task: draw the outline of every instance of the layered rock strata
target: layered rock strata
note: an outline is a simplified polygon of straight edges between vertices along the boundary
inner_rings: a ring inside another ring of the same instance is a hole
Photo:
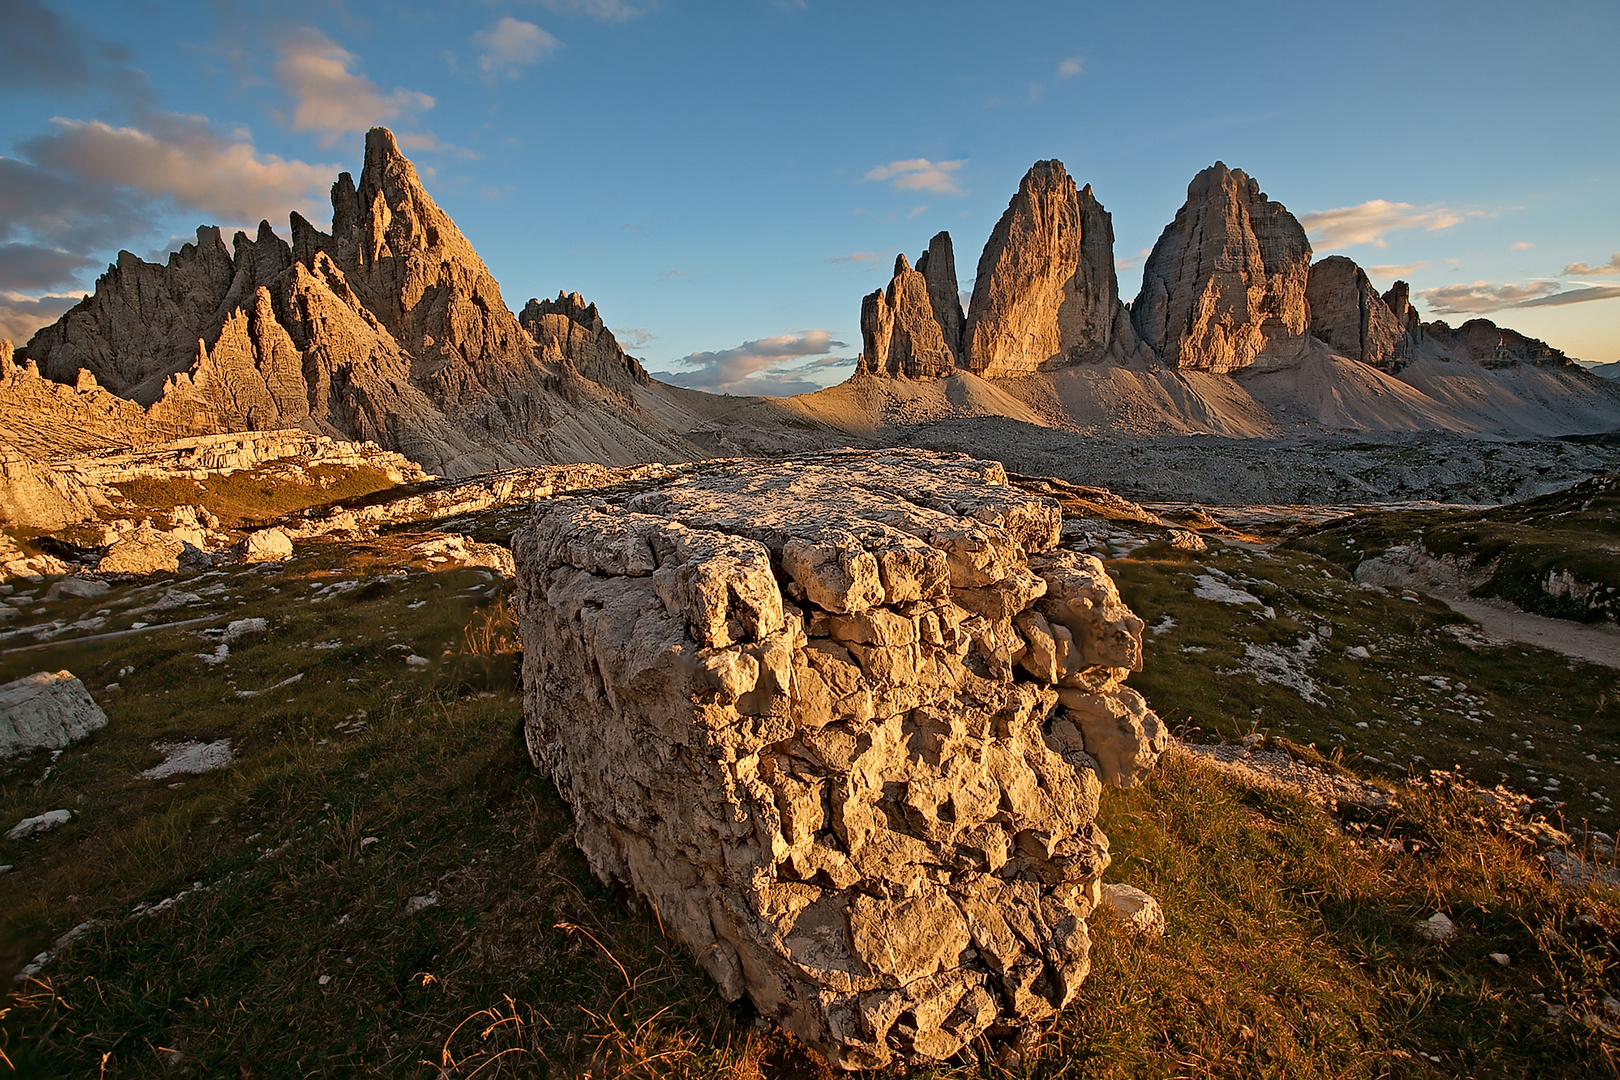
[[[1335,255],[1317,261],[1310,267],[1306,294],[1312,335],[1332,347],[1342,355],[1376,365],[1383,365],[1394,356],[1398,345],[1405,336],[1410,303],[1405,296],[1396,297],[1397,303],[1404,301],[1406,311],[1399,315],[1372,286],[1365,272],[1350,258]]]
[[[987,377],[1028,373],[1050,362],[1077,362],[1096,358],[1109,350],[1121,312],[1114,261],[1111,217],[1096,200],[1089,185],[1079,191],[1060,161],[1039,161],[1029,170],[988,240],[980,258],[964,334],[964,367]]]
[[[1254,179],[1219,162],[1197,174],[1189,186],[1186,202],[1160,236],[1145,264],[1142,289],[1131,308],[1131,319],[1141,339],[1168,364],[1183,369],[1227,373],[1249,366],[1260,354],[1289,354],[1302,345],[1309,326],[1306,296],[1312,248],[1301,226],[1282,204],[1268,200]]]
[[[664,481],[548,501],[514,537],[528,747],[574,810],[577,842],[598,877],[634,886],[732,999],[747,993],[757,1008],[847,1069],[946,1059],[979,1035],[1050,1016],[1070,1000],[1090,967],[1087,921],[1098,902],[1109,843],[1093,821],[1103,783],[1132,784],[1166,746],[1163,726],[1123,678],[1142,663],[1141,621],[1125,607],[1097,559],[1057,549],[1061,515],[1055,502],[1011,488],[1000,465],[952,455],[893,451],[831,454],[785,462],[715,462]]]

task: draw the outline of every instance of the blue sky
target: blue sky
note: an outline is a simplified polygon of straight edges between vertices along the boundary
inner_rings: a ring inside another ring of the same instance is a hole
[[[886,284],[897,251],[915,258],[936,230],[951,230],[964,289],[990,230],[1032,161],[1055,156],[1113,212],[1122,294],[1135,296],[1143,255],[1182,202],[1191,175],[1217,159],[1245,170],[1304,221],[1319,255],[1340,251],[1366,266],[1380,288],[1407,276],[1425,315],[1457,323],[1481,313],[1591,361],[1620,361],[1620,6],[1611,1],[1402,5],[825,2],[821,0],[488,0],[480,3],[150,2],[107,3],[0,0],[0,333],[19,337],[78,298],[120,248],[157,256],[205,222],[249,228],[264,216],[284,232],[289,208],[329,221],[326,190],[338,169],[357,171],[365,127],[382,122],[398,132],[434,195],[481,252],[514,310],[530,297],[580,290],[649,368],[730,392],[787,392],[843,378],[857,349],[860,296]]]

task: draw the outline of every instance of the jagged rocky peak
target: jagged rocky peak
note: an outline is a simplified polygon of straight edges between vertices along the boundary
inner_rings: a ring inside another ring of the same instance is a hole
[[[1348,257],[1333,255],[1318,261],[1310,267],[1307,294],[1311,334],[1329,345],[1342,355],[1376,365],[1384,365],[1395,356],[1397,346],[1407,334],[1404,318],[1397,315],[1373,287],[1363,269]]]
[[[1145,265],[1142,289],[1130,311],[1137,333],[1165,362],[1180,368],[1222,373],[1244,368],[1261,355],[1290,355],[1303,345],[1309,326],[1306,296],[1312,249],[1301,226],[1282,204],[1269,201],[1254,179],[1217,161],[1192,179],[1185,204],[1160,236]]]
[[[555,300],[530,299],[518,317],[520,323],[538,345],[541,359],[551,363],[566,362],[587,379],[626,393],[635,385],[648,385],[652,380],[639,362],[624,351],[603,321],[594,303],[587,303],[578,292],[566,293],[560,290]]]
[[[955,357],[959,357],[966,315],[962,309],[952,241],[948,231],[940,231],[931,239],[928,250],[919,257],[916,269],[925,279],[930,303],[935,319],[939,323],[945,343]]]
[[[1410,299],[1410,284],[1403,280],[1397,280],[1382,296],[1383,302],[1391,311],[1407,333],[1416,334],[1421,330],[1421,319]]]
[[[863,345],[859,369],[876,374],[918,378],[947,376],[957,369],[959,335],[947,337],[951,309],[935,298],[930,279],[923,272],[913,269],[903,253],[896,258],[894,274],[887,291],[877,290],[863,299],[861,318]],[[936,283],[956,281],[949,237],[941,232],[919,262],[929,266]],[[960,317],[959,301],[953,301],[955,314]]]
[[[1563,352],[1538,339],[1531,338],[1482,317],[1466,321],[1454,330],[1442,319],[1422,324],[1423,333],[1433,342],[1456,355],[1467,356],[1487,368],[1514,367],[1521,363],[1550,368],[1575,367],[1574,362]]]
[[[964,366],[984,376],[1021,375],[1053,362],[1078,362],[1098,358],[1112,346],[1119,307],[1111,217],[1096,200],[1089,185],[1079,191],[1060,160],[1035,162],[990,236],[980,258],[964,334]]]

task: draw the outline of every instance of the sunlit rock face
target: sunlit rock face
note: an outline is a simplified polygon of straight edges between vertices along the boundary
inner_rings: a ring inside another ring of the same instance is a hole
[[[759,1010],[847,1069],[946,1059],[978,1035],[1048,1017],[1070,1000],[1090,968],[1087,920],[1098,901],[1109,842],[1093,822],[1103,784],[1133,784],[1167,744],[1163,724],[1122,680],[1142,663],[1141,621],[1124,606],[1098,559],[1056,549],[1061,515],[1055,502],[1010,486],[1000,464],[920,451],[842,452],[780,462],[714,462],[683,468],[670,478],[544,502],[515,537],[527,747],[574,810],[577,842],[598,877],[635,887],[732,999],[747,994]]]
[[[1254,179],[1219,162],[1197,174],[1190,184],[1186,202],[1160,236],[1145,264],[1143,286],[1130,311],[1139,337],[1168,364],[1185,369],[1224,373],[1247,367],[1260,355],[1290,355],[1304,345],[1309,323],[1306,295],[1312,252],[1303,229],[1282,204],[1268,200]]]

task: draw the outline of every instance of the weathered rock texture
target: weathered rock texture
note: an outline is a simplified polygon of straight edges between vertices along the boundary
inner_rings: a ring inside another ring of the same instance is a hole
[[[694,448],[636,404],[632,389],[648,380],[576,296],[537,313],[528,330],[504,304],[498,286],[466,238],[430,197],[389,131],[371,130],[358,184],[345,172],[332,188],[333,230],[325,234],[294,212],[289,245],[264,222],[253,239],[239,232],[229,248],[217,228],[205,227],[162,267],[122,252],[89,298],[34,336],[23,351],[46,378],[86,391],[103,388],[124,405],[33,397],[29,404],[84,414],[134,412],[123,441],[136,441],[150,428],[168,438],[191,433],[298,427],[348,440],[377,442],[442,475],[466,475],[494,468],[583,459],[615,463],[692,457]],[[110,414],[95,430],[114,440],[119,429]],[[7,380],[0,380],[0,404],[8,404]]]
[[[987,377],[1031,372],[1050,362],[1075,362],[1093,359],[1109,351],[1121,311],[1114,263],[1111,218],[1094,197],[1089,185],[1079,191],[1060,161],[1039,161],[1030,169],[992,233],[980,258],[964,334],[964,367]]]
[[[1524,363],[1547,368],[1570,368],[1575,366],[1573,361],[1563,352],[1538,339],[1530,338],[1511,329],[1500,327],[1489,319],[1475,318],[1454,329],[1442,320],[1421,324],[1424,335],[1442,349],[1455,356],[1473,359],[1488,368],[1508,368]]]
[[[1131,784],[1165,747],[1164,727],[1122,679],[1141,663],[1141,621],[1125,608],[1098,560],[1058,549],[1058,505],[1008,486],[1002,466],[951,455],[893,451],[702,465],[656,487],[632,486],[546,502],[514,537],[528,748],[574,809],[577,842],[600,877],[633,885],[732,998],[741,996],[847,1069],[946,1058],[981,1033],[1049,1016],[1071,999],[1090,965],[1087,920],[1098,901],[1109,845],[1093,820],[1102,783]]]
[[[1308,328],[1306,293],[1312,251],[1303,229],[1282,204],[1269,201],[1253,179],[1219,162],[1199,173],[1189,185],[1187,201],[1161,235],[1145,263],[1142,289],[1130,311],[1139,337],[1173,367],[1223,373],[1246,367],[1260,355],[1289,353],[1301,345]]]
[[[863,346],[859,366],[869,372],[914,378],[946,376],[956,370],[960,332],[960,303],[956,300],[957,334],[949,339],[930,282],[924,273],[912,268],[903,253],[896,260],[893,278],[886,292],[878,290],[863,299],[861,315]],[[942,254],[931,262],[937,278],[954,281],[954,265],[947,271],[939,267],[949,259],[949,240],[946,236]],[[951,312],[944,313],[948,323]]]
[[[7,758],[35,749],[62,749],[107,725],[108,718],[79,679],[67,671],[37,673],[0,686],[0,758]]]
[[[1310,266],[1307,293],[1311,333],[1342,355],[1376,365],[1384,364],[1394,356],[1398,345],[1406,333],[1406,318],[1411,306],[1404,296],[1396,298],[1398,303],[1405,301],[1405,310],[1398,315],[1373,287],[1364,271],[1350,258],[1334,255],[1318,261]]]

